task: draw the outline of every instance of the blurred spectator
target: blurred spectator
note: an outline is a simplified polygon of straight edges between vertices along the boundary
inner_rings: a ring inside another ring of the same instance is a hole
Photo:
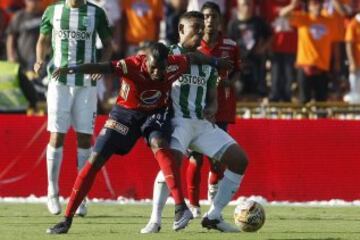
[[[328,74],[330,69],[330,65],[332,44],[336,39],[336,32],[337,30],[336,21],[332,18],[321,15],[323,0],[309,0],[307,4],[307,12],[298,11],[294,11],[300,2],[299,0],[292,0],[288,6],[282,8],[280,12],[281,16],[290,16],[290,21],[292,25],[298,28],[298,44],[296,64],[298,68],[298,77],[301,103],[306,103],[310,101],[313,95],[311,91],[314,91],[314,96],[316,101],[326,101],[328,94]]]
[[[164,14],[164,10],[163,1],[155,0],[121,0],[122,20],[122,32],[125,33],[121,35],[122,39],[120,46],[123,50],[126,56],[133,55],[136,51],[140,43],[144,41],[158,41],[159,37],[160,27],[160,22],[162,19]]]
[[[336,1],[330,0],[325,0],[322,13],[323,15],[328,17],[332,17],[336,23],[337,28],[335,32],[335,41],[332,47],[332,54],[331,77],[330,81],[331,85],[331,90],[335,92],[336,96],[340,95],[341,85],[341,80],[345,80],[348,73],[345,58],[346,60],[345,41],[344,43],[345,33],[345,28],[346,16],[350,16],[352,12],[352,5],[351,0],[340,0]]]
[[[8,16],[11,17],[13,16],[15,12],[21,9],[25,6],[23,0],[1,0],[0,3],[0,8],[3,9]]]
[[[181,15],[186,12],[188,1],[186,0],[170,0],[166,3],[165,8],[165,15],[166,27],[165,31],[166,31],[165,37],[168,42],[169,45],[176,44],[177,44],[179,39],[178,30],[178,26],[179,20]]]
[[[4,41],[5,37],[5,30],[7,25],[6,18],[4,10],[0,8],[0,59],[5,59],[6,57],[5,45]]]
[[[40,0],[25,0],[25,8],[17,12],[11,20],[6,32],[7,36],[6,44],[7,56],[8,61],[12,62],[16,62],[20,64],[19,78],[20,82],[20,86],[30,104],[30,108],[37,109],[37,103],[39,99],[39,95],[43,95],[45,91],[43,87],[39,76],[33,72],[33,66],[36,61],[36,43],[39,36],[39,29],[41,22],[42,12],[40,6]],[[37,88],[38,92],[34,89]]]
[[[118,0],[88,0],[88,2],[92,3],[104,9],[107,15],[109,22],[109,24],[113,31],[113,39],[112,44],[114,53],[118,53],[119,49],[120,39],[121,34],[120,31],[121,31],[120,24],[121,14],[120,5]],[[97,37],[96,47],[99,49],[103,48],[102,43],[99,37]]]
[[[236,5],[236,0],[189,0],[188,3],[187,11],[200,11],[205,2],[213,2],[217,4],[220,8],[220,9],[222,16],[223,25],[223,29],[226,29],[226,27],[230,18],[232,17],[233,13],[233,9]]]
[[[258,97],[265,97],[267,94],[265,76],[266,69],[265,68],[266,54],[271,44],[271,39],[272,31],[269,25],[261,18],[254,15],[254,0],[238,0],[237,13],[236,18],[231,20],[228,27],[228,36],[237,42],[240,47],[242,56],[245,60],[245,69],[243,69],[241,76],[241,81],[243,84],[243,88],[242,92],[245,94],[252,94]]]
[[[112,43],[113,57],[116,58],[120,55],[120,45],[121,29],[120,25],[121,15],[120,4],[118,0],[88,0],[89,3],[92,3],[104,9],[106,14],[109,21],[109,24],[112,30]],[[101,80],[98,80],[97,88],[98,98],[98,113],[102,114],[107,113],[111,110],[112,105],[112,97],[117,94],[118,86],[118,79],[114,78],[111,74],[105,74]],[[96,46],[97,56],[98,60],[101,59],[101,55],[103,47],[101,39],[97,35]]]
[[[352,20],[347,28],[345,40],[346,40],[346,47],[349,64],[349,72],[350,90],[349,94],[344,96],[344,100],[350,103],[360,103],[360,13],[358,13]]]
[[[295,68],[294,68],[297,44],[297,33],[295,29],[291,27],[287,18],[281,17],[279,15],[279,10],[283,7],[288,5],[291,0],[268,0],[263,2],[261,9],[261,15],[265,18],[267,22],[271,23],[273,31],[273,39],[271,55],[271,90],[269,99],[276,102],[278,101],[291,102],[292,92],[291,86],[294,79],[295,81]]]

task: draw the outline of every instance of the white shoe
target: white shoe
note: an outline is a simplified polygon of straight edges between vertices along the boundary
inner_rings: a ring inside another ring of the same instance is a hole
[[[52,196],[48,196],[47,201],[47,206],[50,213],[54,215],[57,215],[61,213],[61,206],[59,200],[59,196],[57,195],[50,195]]]
[[[232,233],[236,232],[240,232],[240,229],[234,225],[228,223],[224,221],[225,220],[221,217],[217,219],[209,219],[208,215],[206,213],[205,216],[203,218],[201,223],[202,227],[209,229],[213,229],[217,230],[221,232],[230,232]]]
[[[161,229],[161,225],[158,223],[153,222],[149,222],[145,227],[141,229],[140,233],[144,234],[151,233],[158,233]]]
[[[84,199],[78,208],[75,213],[75,215],[82,217],[85,217],[87,214],[87,212],[86,199]]]
[[[218,189],[219,183],[217,184],[209,184],[208,187],[208,200],[211,204],[212,203],[218,191]]]
[[[187,207],[182,209],[177,213],[175,213],[175,220],[173,224],[173,230],[178,231],[185,228],[193,217],[192,213]]]
[[[189,208],[193,216],[193,218],[200,218],[201,214],[201,210],[200,207],[190,205],[190,206]]]

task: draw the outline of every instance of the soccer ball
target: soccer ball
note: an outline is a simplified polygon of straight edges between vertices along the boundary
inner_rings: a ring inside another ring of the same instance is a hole
[[[246,232],[254,232],[260,229],[263,225],[265,221],[265,213],[264,209],[261,204],[255,201],[251,200],[246,200],[248,201],[244,201],[237,205],[234,212],[234,220],[236,225],[239,226],[241,231]]]

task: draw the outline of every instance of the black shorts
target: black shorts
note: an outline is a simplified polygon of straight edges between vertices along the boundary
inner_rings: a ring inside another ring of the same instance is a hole
[[[119,106],[115,106],[109,115],[109,118],[104,125],[104,126],[96,140],[94,148],[94,152],[98,153],[105,157],[109,157],[113,154],[125,155],[130,151],[140,137],[144,137],[148,141],[149,136],[156,131],[169,140],[171,135],[171,115],[169,112],[168,108],[163,108],[150,112],[145,112],[128,109]]]

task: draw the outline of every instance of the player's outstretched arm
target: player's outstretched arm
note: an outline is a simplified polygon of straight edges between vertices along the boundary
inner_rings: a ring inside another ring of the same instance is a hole
[[[100,63],[93,63],[83,64],[75,66],[69,67],[61,67],[56,69],[53,73],[53,78],[58,79],[60,75],[65,74],[73,74],[77,73],[92,74],[103,74],[112,73],[113,69],[110,62],[104,62]]]
[[[190,64],[205,64],[210,65],[219,69],[222,69],[229,70],[233,68],[234,64],[229,57],[222,57],[220,58],[210,57],[198,51],[194,52],[185,53],[187,54],[185,55],[189,58]]]

